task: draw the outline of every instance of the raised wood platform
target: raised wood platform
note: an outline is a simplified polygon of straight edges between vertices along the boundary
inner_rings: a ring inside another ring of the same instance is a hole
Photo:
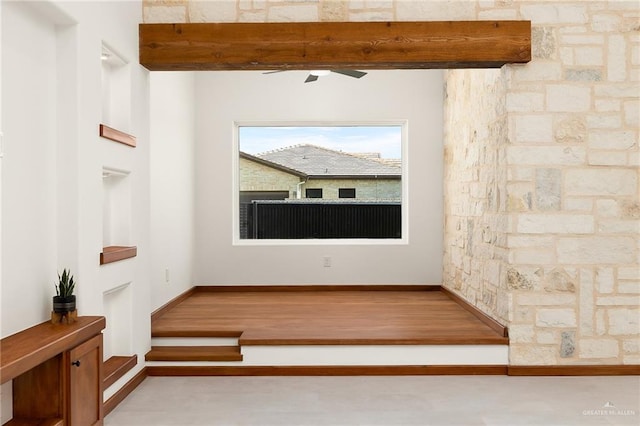
[[[199,287],[173,307],[163,310],[163,314],[152,321],[152,337],[238,337],[241,346],[265,345],[508,345],[507,331],[496,323],[493,327],[487,324],[490,319],[482,318],[461,306],[459,300],[455,300],[437,286],[402,286],[324,287],[320,286],[264,287]]]

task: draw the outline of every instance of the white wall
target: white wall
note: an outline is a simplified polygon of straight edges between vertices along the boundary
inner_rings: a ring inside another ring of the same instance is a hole
[[[190,72],[156,72],[150,74],[150,108],[151,132],[150,136],[151,174],[151,279],[152,286],[151,299],[151,308],[155,310],[193,285],[194,224],[194,205],[195,183],[194,160],[195,139],[194,130],[194,75]]]
[[[57,127],[56,116],[56,31],[54,23],[29,5],[13,2],[3,2],[2,31],[2,53],[3,59],[2,86],[4,149],[2,180],[2,195],[3,199],[2,226],[3,265],[2,274],[2,335],[6,336],[43,320],[50,313],[51,297],[55,291],[53,284],[57,267],[56,178],[57,165],[56,156]]]
[[[442,255],[442,127],[443,83],[441,70],[415,71],[373,71],[360,80],[333,74],[311,84],[303,84],[306,73],[296,71],[267,75],[257,72],[204,72],[196,74],[196,239],[195,284],[436,284],[441,283]],[[259,246],[233,245],[232,213],[232,178],[235,153],[232,142],[234,121],[370,121],[408,119],[408,199],[404,206],[409,208],[409,231],[407,244],[392,243],[369,245],[344,244],[336,245],[302,245],[292,242],[286,245]],[[322,256],[332,256],[332,268],[323,267]]]
[[[2,105],[6,154],[3,160],[2,193],[2,337],[49,319],[56,272],[70,266],[78,282],[77,294],[79,315],[101,315],[105,313],[103,292],[129,282],[124,309],[130,320],[126,333],[117,337],[130,352],[121,355],[137,354],[141,361],[150,344],[149,225],[149,153],[148,72],[138,64],[138,23],[142,21],[140,1],[68,2],[3,2],[2,25]],[[99,266],[99,254],[102,249],[102,169],[106,166],[130,171],[131,187],[131,242],[138,247],[138,257],[111,265]],[[129,103],[131,126],[125,130],[139,138],[135,149],[102,139],[98,135],[98,126],[102,119],[100,52],[104,40],[130,62],[126,67],[130,74]],[[115,389],[142,368],[142,363],[111,389]]]

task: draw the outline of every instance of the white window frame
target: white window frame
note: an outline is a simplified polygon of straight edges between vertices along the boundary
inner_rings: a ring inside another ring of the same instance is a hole
[[[339,245],[343,246],[356,245],[409,245],[409,195],[408,191],[409,185],[408,161],[409,149],[408,131],[409,123],[407,119],[401,120],[349,121],[252,121],[238,120],[233,122],[232,153],[231,161],[233,173],[231,181],[232,201],[232,246],[316,246]],[[401,217],[402,234],[400,238],[356,239],[240,239],[239,206],[239,154],[240,150],[239,127],[345,127],[347,126],[378,127],[400,126],[401,130]]]

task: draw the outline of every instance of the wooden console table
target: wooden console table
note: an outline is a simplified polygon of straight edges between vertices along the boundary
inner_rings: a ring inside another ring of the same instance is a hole
[[[9,336],[0,341],[0,375],[2,384],[13,379],[13,418],[4,425],[82,426],[103,424],[102,380],[103,376],[103,348],[102,331],[106,325],[105,318],[100,316],[78,317],[77,322],[70,324],[53,324],[48,321]]]

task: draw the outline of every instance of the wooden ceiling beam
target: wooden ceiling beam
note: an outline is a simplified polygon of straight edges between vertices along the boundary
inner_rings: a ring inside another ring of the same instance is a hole
[[[323,69],[416,69],[439,68],[497,68],[509,63],[525,63],[531,61],[531,21],[441,21],[437,22],[356,22],[256,23],[139,24],[140,64],[152,71],[187,70],[300,70]]]

